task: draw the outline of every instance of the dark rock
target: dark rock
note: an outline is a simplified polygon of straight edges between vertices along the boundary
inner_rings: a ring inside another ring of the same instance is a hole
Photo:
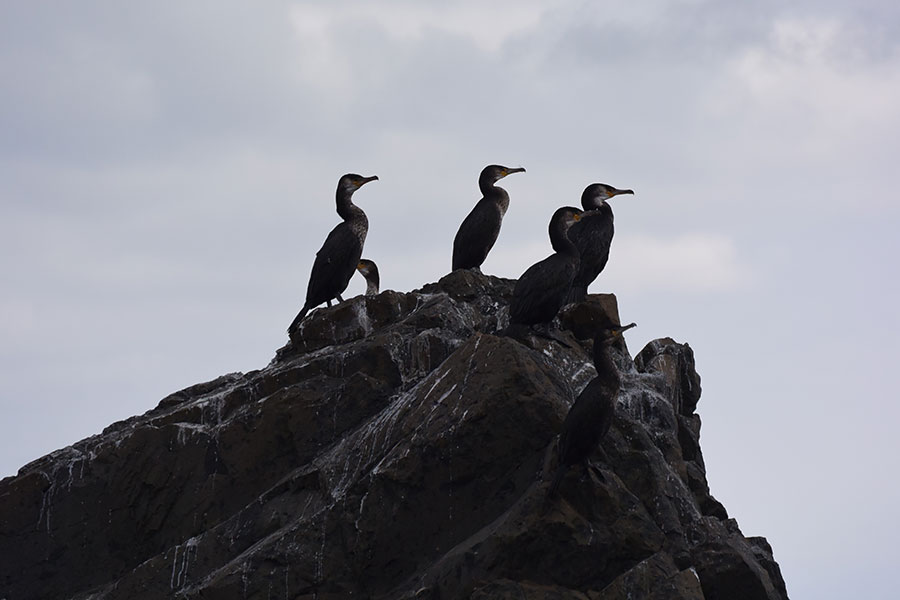
[[[634,600],[705,600],[698,574],[691,568],[680,571],[670,556],[663,553],[657,553],[622,574],[599,593],[591,595],[591,600],[618,600],[626,598]]]
[[[635,365],[640,372],[656,372],[663,376],[665,384],[664,392],[669,396],[677,413],[688,416],[692,414],[696,408],[701,393],[700,378],[695,369],[693,352],[687,344],[677,344],[670,337],[651,341],[635,358]]]
[[[603,327],[609,327],[615,325],[621,325],[616,297],[611,294],[598,294],[585,297],[584,301],[566,306],[560,312],[559,319],[563,327],[572,331],[575,336],[581,340],[593,339],[596,329]]]
[[[571,468],[554,499],[546,498],[557,433],[574,397],[594,375],[586,333],[597,319],[619,320],[614,296],[591,296],[561,313],[561,343],[535,336],[524,342],[498,335],[506,326],[513,281],[459,270],[413,293],[385,292],[314,311],[266,369],[229,375],[173,393],[144,415],[115,423],[99,434],[25,465],[17,476],[0,481],[0,597],[61,599],[250,598],[530,598],[613,599],[787,598],[780,571],[764,538],[746,538],[709,491],[700,445],[699,382],[690,347],[667,339],[651,342],[632,363],[624,345],[613,351],[623,381],[615,423],[587,468]]]

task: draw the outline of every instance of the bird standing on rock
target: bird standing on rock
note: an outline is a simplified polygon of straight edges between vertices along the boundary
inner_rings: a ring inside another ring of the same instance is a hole
[[[509,194],[494,183],[512,173],[525,172],[525,168],[511,168],[498,165],[489,165],[482,170],[479,179],[479,187],[483,196],[461,224],[454,239],[452,261],[452,270],[463,269],[476,269],[480,271],[480,267],[497,239],[503,218],[509,206]]]
[[[379,272],[377,266],[374,262],[368,259],[360,259],[357,269],[367,282],[367,288],[365,292],[365,296],[376,296],[379,292],[380,281]]]
[[[580,266],[574,279],[569,301],[574,303],[586,297],[588,285],[593,282],[606,266],[614,233],[614,217],[610,206],[606,201],[614,196],[624,194],[635,194],[631,189],[621,190],[602,183],[592,183],[585,188],[582,195],[582,205],[585,211],[582,220],[570,229],[569,236],[578,248],[580,256]]]
[[[351,202],[353,193],[368,182],[378,180],[377,176],[364,177],[356,174],[345,174],[339,180],[336,193],[337,214],[344,220],[330,232],[323,245],[316,255],[308,285],[305,303],[289,327],[288,334],[294,332],[309,310],[324,302],[330,306],[333,298],[343,303],[342,295],[359,263],[368,230],[368,221],[364,211]]]
[[[620,377],[609,353],[609,345],[621,338],[624,331],[636,326],[635,322],[625,326],[615,326],[603,327],[597,331],[593,343],[593,360],[597,374],[581,392],[571,407],[564,421],[558,444],[558,465],[556,473],[548,491],[548,496],[553,495],[557,490],[565,474],[570,466],[580,463],[587,465],[587,459],[598,446],[612,424],[620,385]]]
[[[516,283],[510,305],[510,325],[532,325],[550,323],[564,304],[569,293],[573,279],[578,269],[579,257],[577,249],[567,234],[568,229],[581,218],[581,211],[573,207],[561,207],[554,212],[549,225],[549,236],[555,253],[528,268],[520,277]]]

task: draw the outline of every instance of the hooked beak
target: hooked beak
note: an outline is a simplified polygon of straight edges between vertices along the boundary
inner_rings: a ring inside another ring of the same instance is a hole
[[[378,175],[374,175],[369,177],[364,177],[361,181],[358,187],[362,187],[362,185],[364,185],[369,182],[378,180]]]
[[[610,195],[610,197],[618,195],[629,194],[633,195],[634,194],[633,190],[627,189],[623,190],[615,189]]]
[[[505,177],[511,174],[521,172],[525,172],[525,168],[511,168],[505,169],[502,173],[502,177]]]

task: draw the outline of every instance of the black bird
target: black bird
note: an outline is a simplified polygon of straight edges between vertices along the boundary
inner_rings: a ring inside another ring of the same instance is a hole
[[[479,270],[496,240],[500,230],[502,219],[506,212],[509,204],[509,195],[504,189],[494,185],[497,181],[510,174],[525,171],[525,168],[510,168],[498,165],[489,165],[482,170],[479,179],[479,187],[483,196],[461,224],[454,239],[452,261],[452,270],[473,268]]]
[[[597,374],[581,392],[571,407],[564,421],[558,444],[558,465],[556,473],[548,491],[548,497],[555,493],[569,467],[579,463],[587,464],[588,457],[598,447],[601,440],[608,431],[613,420],[620,383],[617,369],[609,354],[609,346],[623,335],[624,331],[637,325],[632,323],[625,326],[610,326],[601,328],[595,336],[593,344],[593,359]]]
[[[582,205],[585,211],[582,220],[570,229],[569,235],[579,251],[581,263],[574,279],[569,301],[574,302],[582,300],[586,295],[589,284],[593,282],[606,266],[614,231],[614,219],[612,209],[606,201],[611,197],[622,194],[634,194],[630,189],[620,190],[603,183],[593,183],[586,187],[582,195]]]
[[[377,266],[374,262],[368,259],[360,259],[357,269],[367,282],[366,296],[376,296],[379,292],[380,281],[379,272]]]
[[[351,202],[353,193],[368,182],[378,180],[377,176],[365,177],[355,174],[346,174],[339,179],[336,194],[337,213],[344,220],[330,232],[323,245],[316,255],[308,285],[305,304],[288,328],[288,333],[293,332],[306,315],[309,310],[324,302],[331,306],[331,300],[335,298],[340,302],[344,301],[341,297],[359,263],[368,229],[368,221],[364,211]]]
[[[550,221],[549,232],[551,243],[555,253],[528,268],[520,277],[515,285],[510,305],[510,324],[533,325],[551,322],[565,302],[578,267],[579,257],[577,249],[567,235],[568,228],[581,218],[581,211],[573,207],[563,207],[556,210]]]

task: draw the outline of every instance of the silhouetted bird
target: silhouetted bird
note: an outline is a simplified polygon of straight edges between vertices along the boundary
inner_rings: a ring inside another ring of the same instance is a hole
[[[530,267],[520,276],[515,285],[510,305],[510,325],[533,325],[551,322],[565,303],[578,267],[578,250],[567,235],[567,230],[581,218],[581,211],[573,207],[561,207],[554,212],[549,225],[549,234],[554,253]]]
[[[376,296],[379,292],[380,281],[379,272],[377,266],[374,262],[368,259],[360,259],[357,269],[367,282],[367,288],[365,292],[365,296]]]
[[[473,268],[479,269],[497,239],[503,218],[509,205],[509,194],[503,189],[494,184],[511,173],[524,172],[525,168],[510,168],[498,165],[489,165],[482,170],[479,179],[479,187],[483,196],[461,224],[454,239],[452,261],[452,270]]]
[[[355,174],[346,174],[339,179],[336,194],[337,213],[344,220],[330,232],[323,245],[316,255],[308,285],[305,304],[289,326],[288,333],[292,334],[309,310],[324,302],[331,306],[331,300],[336,298],[339,302],[343,301],[341,295],[347,287],[349,282],[359,263],[368,229],[368,221],[364,212],[351,201],[353,193],[368,182],[378,180],[377,176],[365,177]]]
[[[571,407],[564,421],[558,444],[558,465],[556,473],[548,491],[548,496],[555,493],[569,467],[579,463],[587,464],[588,457],[599,445],[601,440],[612,424],[620,383],[618,372],[609,354],[609,346],[617,339],[621,338],[623,331],[636,326],[633,322],[625,326],[602,327],[595,335],[593,345],[593,359],[597,374],[581,392]]]
[[[585,211],[582,220],[570,229],[569,236],[579,250],[580,258],[580,266],[574,279],[569,301],[574,302],[582,300],[586,296],[588,287],[597,277],[607,264],[611,244],[614,233],[614,217],[611,207],[606,201],[611,197],[622,194],[634,194],[632,190],[620,190],[602,183],[593,183],[586,187],[582,195],[582,205]]]

